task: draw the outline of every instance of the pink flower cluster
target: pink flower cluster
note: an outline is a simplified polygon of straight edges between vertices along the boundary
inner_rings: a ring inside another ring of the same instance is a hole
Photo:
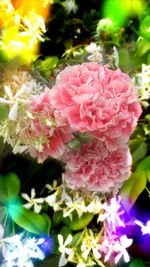
[[[36,136],[38,137],[39,133],[43,132],[46,137],[46,142],[42,148],[41,152],[34,148],[30,153],[35,156],[40,157],[44,159],[49,156],[58,158],[62,155],[66,162],[65,180],[68,186],[74,189],[80,188],[92,191],[106,192],[113,189],[117,190],[121,185],[130,175],[131,158],[127,143],[137,124],[137,121],[142,111],[138,99],[136,91],[129,76],[118,70],[113,71],[104,66],[97,63],[83,63],[85,64],[67,67],[61,72],[57,78],[56,83],[51,90],[47,90],[41,95],[37,97],[33,97],[30,109],[34,115],[33,125]],[[88,141],[85,139],[80,150],[72,151],[66,148],[66,144],[72,140],[74,136],[78,138],[81,134],[90,137]],[[43,124],[40,115],[44,116],[44,126]]]
[[[65,179],[67,184],[73,189],[82,189],[91,191],[110,192],[114,191],[119,189],[122,184],[130,175],[130,168],[132,160],[128,146],[125,144],[120,144],[116,150],[112,152],[108,150],[104,142],[99,141],[95,140],[95,141],[87,144],[83,144],[80,151],[73,152],[69,151],[65,153],[66,166]]]
[[[80,132],[84,133],[87,132],[98,139],[106,142],[109,149],[117,144],[116,139],[121,139],[126,142],[130,139],[129,138],[136,126],[137,120],[141,113],[141,107],[138,101],[136,92],[134,88],[131,80],[128,75],[123,73],[119,70],[112,71],[105,66],[96,63],[85,63],[81,65],[77,65],[65,68],[60,74],[56,82],[56,84],[50,92],[52,104],[54,107],[56,120],[70,126],[71,132]]]

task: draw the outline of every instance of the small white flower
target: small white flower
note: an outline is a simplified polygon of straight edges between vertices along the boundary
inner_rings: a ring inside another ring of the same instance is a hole
[[[91,53],[100,52],[102,51],[102,48],[95,43],[91,42],[90,45],[86,46],[85,48],[87,52],[93,54]]]
[[[74,14],[77,10],[77,8],[76,1],[74,0],[66,0],[63,4],[64,8],[66,9],[67,13],[74,12]]]
[[[76,199],[72,199],[69,197],[65,204],[66,204],[67,207],[64,210],[63,216],[66,217],[70,215],[71,215],[71,213],[75,210],[80,218],[84,212],[87,212],[87,209],[84,202],[83,198]]]
[[[86,51],[92,55],[90,55],[86,58],[90,61],[101,62],[103,61],[102,56],[102,50],[101,46],[97,45],[97,44],[92,42],[91,44],[85,47]]]
[[[36,192],[35,194],[35,190],[33,187],[31,190],[31,197],[29,197],[26,193],[22,193],[21,195],[24,199],[28,201],[28,203],[23,205],[25,208],[29,209],[33,207],[34,208],[34,212],[37,213],[39,213],[41,211],[42,207],[41,203],[42,204],[45,200],[44,198],[35,198]]]
[[[81,247],[82,255],[85,260],[87,260],[88,257],[91,251],[92,251],[93,255],[96,260],[101,258],[100,247],[101,247],[99,243],[98,242],[98,237],[96,236],[94,236],[94,234],[91,229],[89,229],[88,234],[83,240],[82,243]]]
[[[96,200],[98,199],[94,200],[86,207],[88,212],[94,213],[95,214],[99,213],[102,209],[103,207],[102,203],[98,200]]]
[[[121,236],[119,241],[115,241],[114,245],[114,249],[118,254],[115,258],[115,263],[117,264],[119,261],[121,257],[123,257],[125,262],[129,262],[130,260],[129,254],[128,253],[126,249],[127,248],[132,244],[133,240],[126,237],[128,236],[124,235],[122,236]]]
[[[46,188],[51,191],[55,190],[57,187],[57,180],[54,180],[52,185],[48,184],[46,184]]]
[[[104,203],[103,205],[104,213],[100,213],[99,218],[98,216],[98,221],[103,221],[107,220],[107,222],[111,225],[112,225],[113,230],[115,231],[116,227],[116,225],[122,226],[123,227],[125,226],[123,221],[121,220],[120,215],[123,214],[124,211],[119,211],[121,207],[117,200],[115,199],[117,198],[112,198],[110,202],[110,204]]]
[[[59,251],[61,252],[61,256],[59,262],[59,267],[66,265],[67,261],[68,261],[66,257],[66,255],[68,256],[72,255],[73,256],[72,254],[74,253],[72,249],[71,248],[67,248],[67,246],[71,243],[72,239],[72,236],[69,234],[67,238],[63,244],[63,237],[60,233],[58,236],[59,246]]]
[[[141,221],[135,220],[135,223],[141,227],[142,235],[149,234],[150,234],[150,220],[148,221],[147,222],[145,226]]]
[[[63,201],[59,201],[57,198],[58,194],[57,190],[55,193],[47,197],[46,197],[45,201],[47,202],[49,206],[53,207],[54,211],[57,211],[63,209],[61,208],[62,202]]]

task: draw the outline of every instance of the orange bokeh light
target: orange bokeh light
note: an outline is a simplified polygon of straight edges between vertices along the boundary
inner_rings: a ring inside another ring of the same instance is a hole
[[[50,3],[45,6],[44,6],[42,1],[40,0],[31,0],[33,1],[25,0],[11,0],[11,2],[16,12],[23,17],[27,15],[29,12],[33,11],[37,14],[43,17],[43,18],[45,21],[48,17],[50,13]]]

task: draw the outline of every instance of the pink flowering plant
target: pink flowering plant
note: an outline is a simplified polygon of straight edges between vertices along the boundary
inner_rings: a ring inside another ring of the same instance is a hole
[[[65,1],[37,0],[35,4],[9,0],[0,2],[0,14],[2,18],[0,22],[1,36],[0,58],[2,62],[0,82],[0,223],[0,267],[10,267],[51,266],[55,267],[68,266],[87,267],[85,266],[118,267],[128,266],[132,267],[147,266],[143,263],[149,264],[150,220],[149,198],[150,194],[150,168],[149,145],[150,136],[149,125],[150,73],[148,52],[150,47],[149,42],[148,30],[149,16],[145,15],[140,23],[139,36],[135,36],[137,29],[131,33],[134,42],[125,37],[129,30],[124,21],[130,21],[131,13],[131,7],[129,2],[125,13],[118,14],[115,21],[107,5],[114,5],[109,3],[103,4],[103,8],[109,17],[100,18],[95,8],[96,21],[91,12],[89,18],[94,21],[95,28],[89,28],[93,35],[89,31],[85,21],[86,13],[82,9],[82,4],[74,0]],[[64,39],[64,32],[68,32],[67,28],[73,19],[75,26],[72,39]],[[57,31],[56,38],[54,33],[56,29],[55,20],[58,24],[58,10],[66,19]],[[135,11],[135,16],[140,19],[147,5],[141,1],[139,11]],[[53,53],[47,50],[46,42],[53,47]],[[79,21],[76,16],[80,16],[80,12],[85,15]],[[47,18],[48,10],[52,18],[50,22]],[[116,5],[113,10],[124,7]],[[5,22],[10,14],[12,19]],[[80,26],[85,23],[84,27]]]

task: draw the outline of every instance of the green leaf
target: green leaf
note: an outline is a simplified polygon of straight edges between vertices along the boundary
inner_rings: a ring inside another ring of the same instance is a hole
[[[5,120],[8,116],[8,106],[6,104],[2,103],[0,103],[0,121],[3,120]]]
[[[142,56],[150,50],[150,44],[149,40],[144,39],[140,39],[137,44],[137,56]]]
[[[133,205],[137,199],[138,197],[145,188],[147,183],[147,176],[145,171],[136,171],[131,175],[130,179],[125,182],[122,187],[120,191],[120,192],[124,206],[127,210],[130,210]]]
[[[1,204],[5,204],[5,203],[8,199],[8,193],[6,184],[3,176],[1,174],[0,176],[0,202]]]
[[[146,174],[148,182],[150,183],[150,170],[149,170],[145,172],[147,173]]]
[[[0,153],[1,155],[3,151],[5,146],[4,142],[2,137],[0,137]]]
[[[64,226],[63,226],[60,232],[60,233],[63,237],[65,241],[70,233],[72,236],[72,232],[68,227]]]
[[[150,170],[150,156],[147,157],[139,163],[136,169],[137,171],[144,170]]]
[[[53,222],[54,226],[58,226],[63,220],[63,212],[59,210],[59,211],[54,212],[53,217]]]
[[[9,204],[9,213],[14,222],[20,226],[21,227],[30,232],[41,235],[44,234],[49,234],[49,233],[51,222],[49,218],[46,214],[43,215],[35,213],[34,212],[24,208],[20,203],[21,202],[15,202],[11,204]]]
[[[9,173],[4,176],[5,182],[7,188],[8,196],[9,200],[16,198],[17,198],[20,191],[20,181],[18,177],[15,173],[9,172],[11,173]]]
[[[73,239],[71,243],[73,246],[76,246],[81,237],[83,233],[84,232],[80,232],[76,234],[73,236]]]
[[[46,71],[47,70],[51,69],[51,70],[55,68],[57,66],[58,62],[58,57],[54,56],[53,57],[49,57],[45,58],[46,59],[42,61],[42,69]]]
[[[150,121],[150,114],[147,114],[145,117],[146,119]]]
[[[0,206],[0,223],[2,223],[7,213],[7,208],[4,206]]]
[[[142,37],[150,41],[150,34],[149,30],[150,24],[150,15],[149,15],[145,17],[143,21],[141,21],[140,28],[140,33]]]
[[[84,213],[83,214],[80,218],[75,210],[74,212],[73,210],[72,215],[72,220],[68,217],[64,218],[64,223],[72,230],[79,230],[83,228],[89,224],[93,218],[94,217],[93,213],[88,213],[90,212]]]
[[[7,204],[8,201],[13,201],[11,200],[17,198],[18,195],[20,190],[20,182],[18,176],[14,173],[9,173],[3,176],[0,176],[0,200],[3,204]]]
[[[132,155],[133,164],[134,164],[143,158],[144,158],[147,152],[148,148],[147,144],[144,142],[140,143],[142,142],[137,142],[137,146],[135,150]]]
[[[130,263],[128,267],[146,267],[146,266],[142,260],[140,259],[136,259],[134,260]]]

